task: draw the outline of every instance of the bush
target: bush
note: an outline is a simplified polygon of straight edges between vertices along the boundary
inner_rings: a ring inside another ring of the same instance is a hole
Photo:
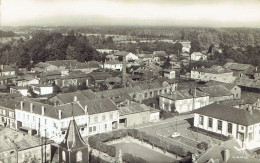
[[[204,142],[199,143],[197,146],[200,150],[201,149],[207,150],[208,148],[208,143]]]

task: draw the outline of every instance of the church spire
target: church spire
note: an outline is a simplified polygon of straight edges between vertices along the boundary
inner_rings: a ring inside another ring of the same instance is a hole
[[[87,146],[86,145],[86,144],[83,139],[80,133],[77,125],[75,119],[74,121],[74,117],[70,122],[69,125],[67,132],[64,139],[61,143],[60,145],[61,147],[66,149],[69,150],[77,149],[78,148]]]

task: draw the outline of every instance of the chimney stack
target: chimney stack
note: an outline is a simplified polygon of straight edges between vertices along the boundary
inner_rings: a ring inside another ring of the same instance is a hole
[[[74,100],[72,101],[77,102],[78,101],[77,98],[77,96],[74,96]]]
[[[30,112],[33,112],[33,103],[30,103]]]
[[[23,109],[24,104],[22,100],[20,103],[20,107],[22,111]]]
[[[88,114],[88,106],[86,104],[84,108],[85,108],[84,112],[85,110],[85,115]]]
[[[45,114],[45,110],[44,106],[40,107],[42,108],[42,115],[44,115]]]
[[[122,84],[125,88],[126,86],[126,58],[127,57],[123,56],[123,60],[122,69]]]
[[[62,114],[61,110],[58,110],[59,118],[60,120],[62,116]]]

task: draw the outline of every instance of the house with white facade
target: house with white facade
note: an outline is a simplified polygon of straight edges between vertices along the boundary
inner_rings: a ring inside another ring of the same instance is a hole
[[[10,88],[10,93],[19,93],[23,96],[27,96],[28,94],[28,87],[17,86],[13,86],[11,87]]]
[[[43,136],[58,142],[62,141],[66,133],[70,120],[74,118],[80,128],[80,132],[82,136],[86,136],[104,132],[109,131],[113,129],[118,129],[119,111],[116,105],[109,99],[101,99],[85,101],[79,101],[75,97],[74,102],[61,105],[50,105],[25,99],[21,101],[19,106],[15,109],[16,121],[16,125],[17,129]]]
[[[105,62],[103,66],[104,69],[118,70],[121,71],[123,67],[123,63],[116,60],[111,60],[106,62]]]
[[[14,100],[7,100],[5,101],[0,103],[0,125],[14,129],[16,128],[15,117],[15,107],[17,102]]]
[[[203,54],[200,52],[193,52],[191,55],[191,60],[196,61],[202,61],[207,60],[207,55]]]
[[[250,149],[257,147],[260,147],[260,111],[252,108],[244,109],[234,108],[229,106],[217,104],[213,103],[215,104],[208,105],[194,111],[194,126],[207,131],[219,134],[226,136],[231,136],[235,138],[240,141],[243,147]]]
[[[43,95],[52,94],[53,92],[53,86],[49,85],[39,84],[32,84],[31,87],[33,92],[39,95]]]
[[[40,83],[40,79],[36,78],[32,77],[34,76],[24,75],[26,76],[21,76],[16,79],[16,84],[17,86],[21,86],[23,87],[28,86],[34,84],[38,84]]]
[[[237,77],[233,76],[233,72],[232,71],[225,68],[221,66],[215,65],[214,65],[210,68],[196,68],[192,70],[191,71],[191,79],[207,82],[208,81],[216,81],[226,83],[234,83],[234,82],[236,78]]]
[[[201,107],[205,106],[209,104],[209,95],[205,93],[198,89],[184,89],[186,90],[181,90],[170,93],[172,94],[160,95],[159,98],[159,105],[160,109],[172,112],[176,112],[181,113],[192,111]]]
[[[15,73],[15,69],[8,65],[0,65],[0,76],[15,76],[16,74]]]
[[[126,60],[126,61],[137,60],[138,60],[139,57],[136,55],[130,52],[123,51],[119,51],[115,53],[114,52],[114,56],[116,56],[120,61],[120,57],[122,59],[124,56]]]

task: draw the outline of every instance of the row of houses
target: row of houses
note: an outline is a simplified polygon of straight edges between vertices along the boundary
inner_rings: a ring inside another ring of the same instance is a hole
[[[176,91],[171,93],[172,94],[160,95],[159,98],[159,103],[160,109],[166,110],[166,111],[182,113],[189,112],[204,106],[214,103],[223,101],[227,101],[236,99],[240,99],[241,95],[241,88],[236,85],[214,85],[216,86],[197,87],[193,89],[185,89]]]

